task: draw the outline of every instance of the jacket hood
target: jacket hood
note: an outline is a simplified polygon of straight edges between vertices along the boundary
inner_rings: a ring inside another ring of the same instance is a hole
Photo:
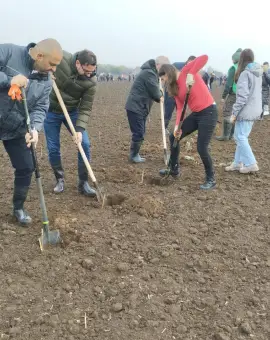
[[[186,63],[184,62],[175,62],[174,64],[173,62],[173,67],[174,65],[176,69],[180,71],[181,71],[183,67],[184,67]]]
[[[232,59],[234,63],[238,63],[240,59],[240,57],[242,50],[240,47],[232,56]]]
[[[246,70],[252,73],[257,77],[258,77],[262,76],[263,72],[263,70],[260,64],[253,62],[255,63],[250,63],[247,65],[245,70]]]
[[[154,59],[151,59],[147,61],[141,66],[142,71],[144,69],[150,69],[157,73],[156,64]]]

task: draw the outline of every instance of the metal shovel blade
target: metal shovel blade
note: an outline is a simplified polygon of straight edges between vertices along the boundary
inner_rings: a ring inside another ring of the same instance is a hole
[[[41,251],[42,251],[47,247],[51,245],[54,246],[62,242],[60,234],[59,230],[44,232],[43,228],[41,232],[41,236],[39,239],[39,243]]]

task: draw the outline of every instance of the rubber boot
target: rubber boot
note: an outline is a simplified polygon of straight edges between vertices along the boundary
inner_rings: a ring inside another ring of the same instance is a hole
[[[59,194],[63,192],[64,190],[64,171],[61,165],[57,167],[53,167],[53,171],[57,182],[55,187],[54,188],[54,193]]]
[[[171,177],[176,178],[180,176],[180,168],[178,164],[177,164],[172,167],[171,165],[170,168],[165,169],[161,169],[159,172],[160,176],[162,177],[169,176],[173,176]]]
[[[90,197],[96,197],[96,191],[92,188],[90,186],[88,182],[88,173],[86,168],[84,164],[80,164],[78,167],[78,173],[79,177],[78,190],[80,194]]]
[[[132,140],[130,147],[130,153],[129,160],[133,163],[141,163],[145,162],[145,158],[142,158],[139,154],[140,148],[142,144],[142,142],[133,142]]]
[[[215,188],[216,184],[216,182],[214,176],[207,176],[204,184],[200,185],[200,189],[203,190],[210,190],[214,188]]]
[[[228,120],[224,119],[223,122],[223,134],[222,136],[218,136],[217,135],[216,140],[221,141],[228,141],[230,138],[230,134],[232,127],[232,125]]]
[[[16,187],[16,185],[14,189],[13,200],[13,214],[17,220],[21,225],[22,226],[27,227],[32,221],[31,217],[28,214],[24,209],[23,207],[26,199],[29,188],[30,187]]]
[[[169,167],[166,169],[161,169],[159,172],[160,176],[162,177],[169,176],[167,175],[174,177],[172,178],[176,178],[180,176],[179,156],[180,149],[180,145],[179,142],[175,148],[173,147],[174,139],[174,135],[172,134],[171,133],[169,138],[170,140],[170,151],[171,149],[170,163]]]

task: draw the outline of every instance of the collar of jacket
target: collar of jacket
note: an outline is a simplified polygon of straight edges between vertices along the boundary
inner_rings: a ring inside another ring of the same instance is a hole
[[[75,75],[79,75],[76,67],[76,62],[78,54],[79,53],[75,53],[75,55],[74,53],[71,59],[71,64],[70,66],[73,74]]]
[[[27,60],[27,64],[30,70],[32,71],[34,66],[34,61],[30,55],[29,52],[30,48],[32,48],[36,46],[36,43],[29,43],[26,48],[26,52],[27,58],[26,56]]]

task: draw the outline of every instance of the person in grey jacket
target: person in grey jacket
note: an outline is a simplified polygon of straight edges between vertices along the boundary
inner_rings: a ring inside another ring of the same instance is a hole
[[[269,96],[270,80],[269,67],[269,63],[264,61],[263,66],[262,87],[262,98],[263,114],[264,116],[269,115]]]
[[[139,152],[144,139],[146,120],[154,101],[158,103],[160,102],[162,95],[159,85],[159,79],[155,61],[154,59],[150,59],[142,65],[141,70],[134,82],[131,88],[125,107],[132,135],[132,139],[130,147],[130,151],[129,160],[134,163],[141,163],[146,160],[140,156]]]
[[[49,72],[54,71],[62,58],[62,50],[60,45],[56,40],[50,39],[46,39],[37,44],[31,43],[27,47],[10,44],[0,44],[0,137],[8,154],[15,172],[13,200],[13,213],[17,220],[23,225],[27,225],[31,222],[31,218],[24,209],[24,203],[27,197],[28,190],[30,186],[32,174],[34,170],[30,148],[31,143],[37,144],[39,131],[42,130],[44,118],[49,106],[49,97],[52,87],[52,82],[49,76]],[[27,102],[29,110],[32,130],[31,134],[27,133],[25,113],[22,101],[13,101],[9,96],[8,92],[13,84],[20,88],[25,88]]]
[[[259,170],[255,157],[249,144],[248,138],[255,121],[260,119],[262,111],[262,69],[259,64],[254,62],[254,55],[253,51],[249,49],[246,49],[241,52],[238,68],[235,76],[235,80],[237,84],[236,97],[236,101],[233,107],[232,112],[231,121],[235,123],[234,139],[236,140],[236,150],[234,160],[232,164],[224,169],[227,171],[238,171],[244,174],[255,172]]]

